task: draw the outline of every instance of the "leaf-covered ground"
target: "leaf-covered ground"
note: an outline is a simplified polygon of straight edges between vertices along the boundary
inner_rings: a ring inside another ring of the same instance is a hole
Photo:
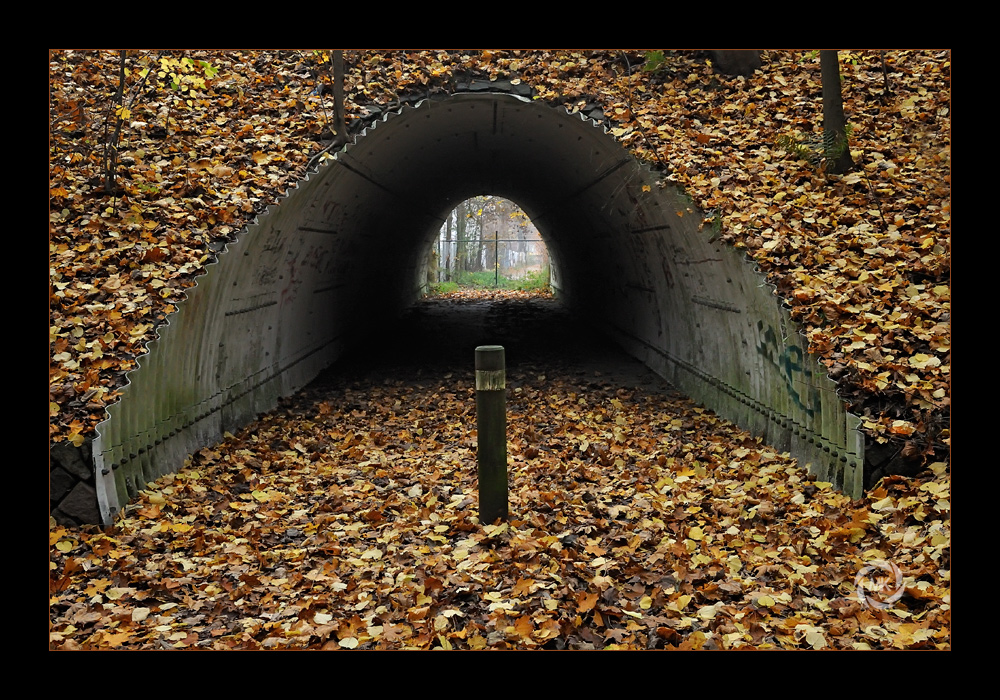
[[[544,380],[525,374],[511,404],[528,426],[512,438],[514,520],[501,531],[476,525],[470,435],[457,425],[467,414],[471,390],[443,374],[370,390],[344,386],[340,396],[276,413],[192,460],[192,468],[162,481],[110,531],[51,529],[51,644],[59,648],[362,646],[376,647],[693,646],[932,648],[949,645],[950,251],[950,52],[841,50],[844,95],[856,172],[835,177],[786,147],[822,136],[819,58],[812,52],[766,51],[761,70],[747,79],[719,76],[699,52],[667,52],[656,70],[644,70],[645,51],[347,51],[347,113],[351,126],[407,96],[447,90],[459,79],[495,79],[530,86],[540,98],[574,110],[600,104],[612,136],[689,193],[725,239],[745,249],[773,281],[864,426],[871,442],[925,470],[916,479],[890,478],[856,504],[809,479],[790,461],[682,399],[547,370]],[[219,249],[317,162],[333,134],[330,77],[323,51],[128,52],[124,110],[110,110],[119,79],[117,51],[53,51],[50,56],[50,438],[79,444],[89,438],[160,323]],[[852,599],[856,577],[871,558],[893,562],[904,572],[904,593],[884,611]],[[110,191],[100,177],[104,141],[121,117],[118,180]],[[411,416],[410,405],[441,408],[430,417]]]
[[[950,504],[943,464],[935,464],[920,480],[889,479],[862,501],[852,502],[765,445],[674,392],[643,368],[584,340],[563,357],[537,334],[585,336],[555,310],[551,299],[508,293],[425,302],[411,313],[411,325],[400,330],[432,348],[443,319],[459,317],[459,332],[474,338],[486,314],[492,326],[524,329],[509,351],[510,523],[485,525],[477,520],[474,393],[468,373],[458,376],[447,348],[417,359],[385,358],[339,369],[267,417],[193,457],[188,468],[152,484],[112,528],[51,528],[50,640],[59,649],[259,648],[462,649],[738,649],[938,649],[950,647]],[[871,604],[862,605],[855,594],[857,581],[868,582]],[[901,569],[901,584],[876,564],[887,560]]]

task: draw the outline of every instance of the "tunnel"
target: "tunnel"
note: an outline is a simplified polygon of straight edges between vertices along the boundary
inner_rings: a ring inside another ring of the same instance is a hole
[[[345,147],[333,153],[227,246],[160,330],[99,429],[93,450],[98,502],[105,523],[149,481],[180,468],[186,456],[242,426],[309,382],[378,324],[388,323],[427,290],[428,253],[446,216],[460,202],[479,193],[512,199],[527,213],[544,239],[554,265],[553,291],[569,309],[698,402],[802,460],[813,472],[851,493],[860,493],[863,449],[857,418],[850,415],[771,286],[743,254],[721,242],[683,191],[663,185],[663,175],[636,161],[597,120],[519,95],[493,91],[487,86],[421,100],[379,115]]]

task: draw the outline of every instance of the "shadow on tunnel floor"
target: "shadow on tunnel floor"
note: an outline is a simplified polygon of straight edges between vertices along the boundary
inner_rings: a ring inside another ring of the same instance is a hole
[[[360,333],[347,354],[318,377],[310,386],[312,390],[346,381],[379,383],[437,381],[448,376],[474,376],[474,349],[480,345],[504,345],[508,377],[512,386],[530,375],[561,374],[650,391],[673,392],[671,385],[622,350],[584,321],[576,317],[556,299],[544,296],[506,297],[484,290],[481,294],[459,298],[429,297],[419,300],[394,321],[372,326]]]

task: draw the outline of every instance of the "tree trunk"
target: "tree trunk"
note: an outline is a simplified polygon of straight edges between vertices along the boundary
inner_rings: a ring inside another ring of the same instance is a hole
[[[451,281],[452,277],[453,258],[452,253],[452,242],[453,238],[452,231],[453,212],[448,214],[445,224],[445,246],[443,251],[444,281]]]
[[[837,174],[845,174],[854,168],[846,132],[846,121],[843,108],[838,54],[837,50],[820,50],[823,103],[824,154],[826,159],[826,171]]]
[[[457,206],[455,211],[456,223],[456,239],[457,243],[456,247],[455,264],[456,272],[464,272],[468,270],[466,229],[467,213],[467,203],[464,201]]]
[[[483,271],[483,253],[484,249],[483,240],[484,235],[481,216],[475,218],[475,230],[472,234],[474,237],[470,247],[470,263],[469,267],[470,271],[475,272]]]
[[[119,84],[105,124],[106,132],[102,168],[104,193],[116,197],[123,192],[117,188],[117,173],[119,158],[118,148],[124,120],[124,86],[126,78],[126,50],[122,49],[119,53]],[[115,119],[115,126],[112,134],[106,135],[112,114]]]
[[[348,142],[346,127],[346,122],[344,100],[344,67],[343,50],[333,50],[334,99],[334,114],[336,134],[334,140],[335,144],[342,145]]]

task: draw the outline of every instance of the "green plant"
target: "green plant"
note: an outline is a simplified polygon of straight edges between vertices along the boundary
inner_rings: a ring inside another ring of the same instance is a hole
[[[708,228],[711,232],[712,236],[711,239],[713,240],[722,233],[722,213],[716,210],[707,213],[703,218],[701,228]]]
[[[453,273],[453,281],[443,282],[431,286],[431,293],[442,294],[453,292],[461,288],[494,288],[511,289],[524,291],[549,288],[549,267],[544,267],[539,270],[527,272],[523,278],[512,278],[497,274],[492,270],[486,270],[474,272],[466,271],[457,271]]]
[[[490,287],[495,286],[495,280],[496,276],[494,270],[485,270],[473,272],[460,270],[453,273],[453,279],[459,286],[470,287]]]
[[[805,160],[821,169],[825,169],[827,164],[836,160],[849,146],[849,141],[852,131],[852,126],[848,123],[845,127],[846,138],[841,141],[833,138],[832,133],[825,133],[821,136],[813,135],[800,137],[788,135],[780,135],[775,142],[778,147],[800,160]]]
[[[454,292],[459,289],[459,285],[454,282],[446,281],[431,286],[431,294],[446,294]]]
[[[513,288],[523,291],[545,289],[549,287],[549,273],[548,266],[536,271],[529,271],[523,279],[513,281]]]
[[[661,50],[645,51],[645,61],[643,65],[643,71],[648,72],[655,72],[665,68],[666,58],[664,52]]]

